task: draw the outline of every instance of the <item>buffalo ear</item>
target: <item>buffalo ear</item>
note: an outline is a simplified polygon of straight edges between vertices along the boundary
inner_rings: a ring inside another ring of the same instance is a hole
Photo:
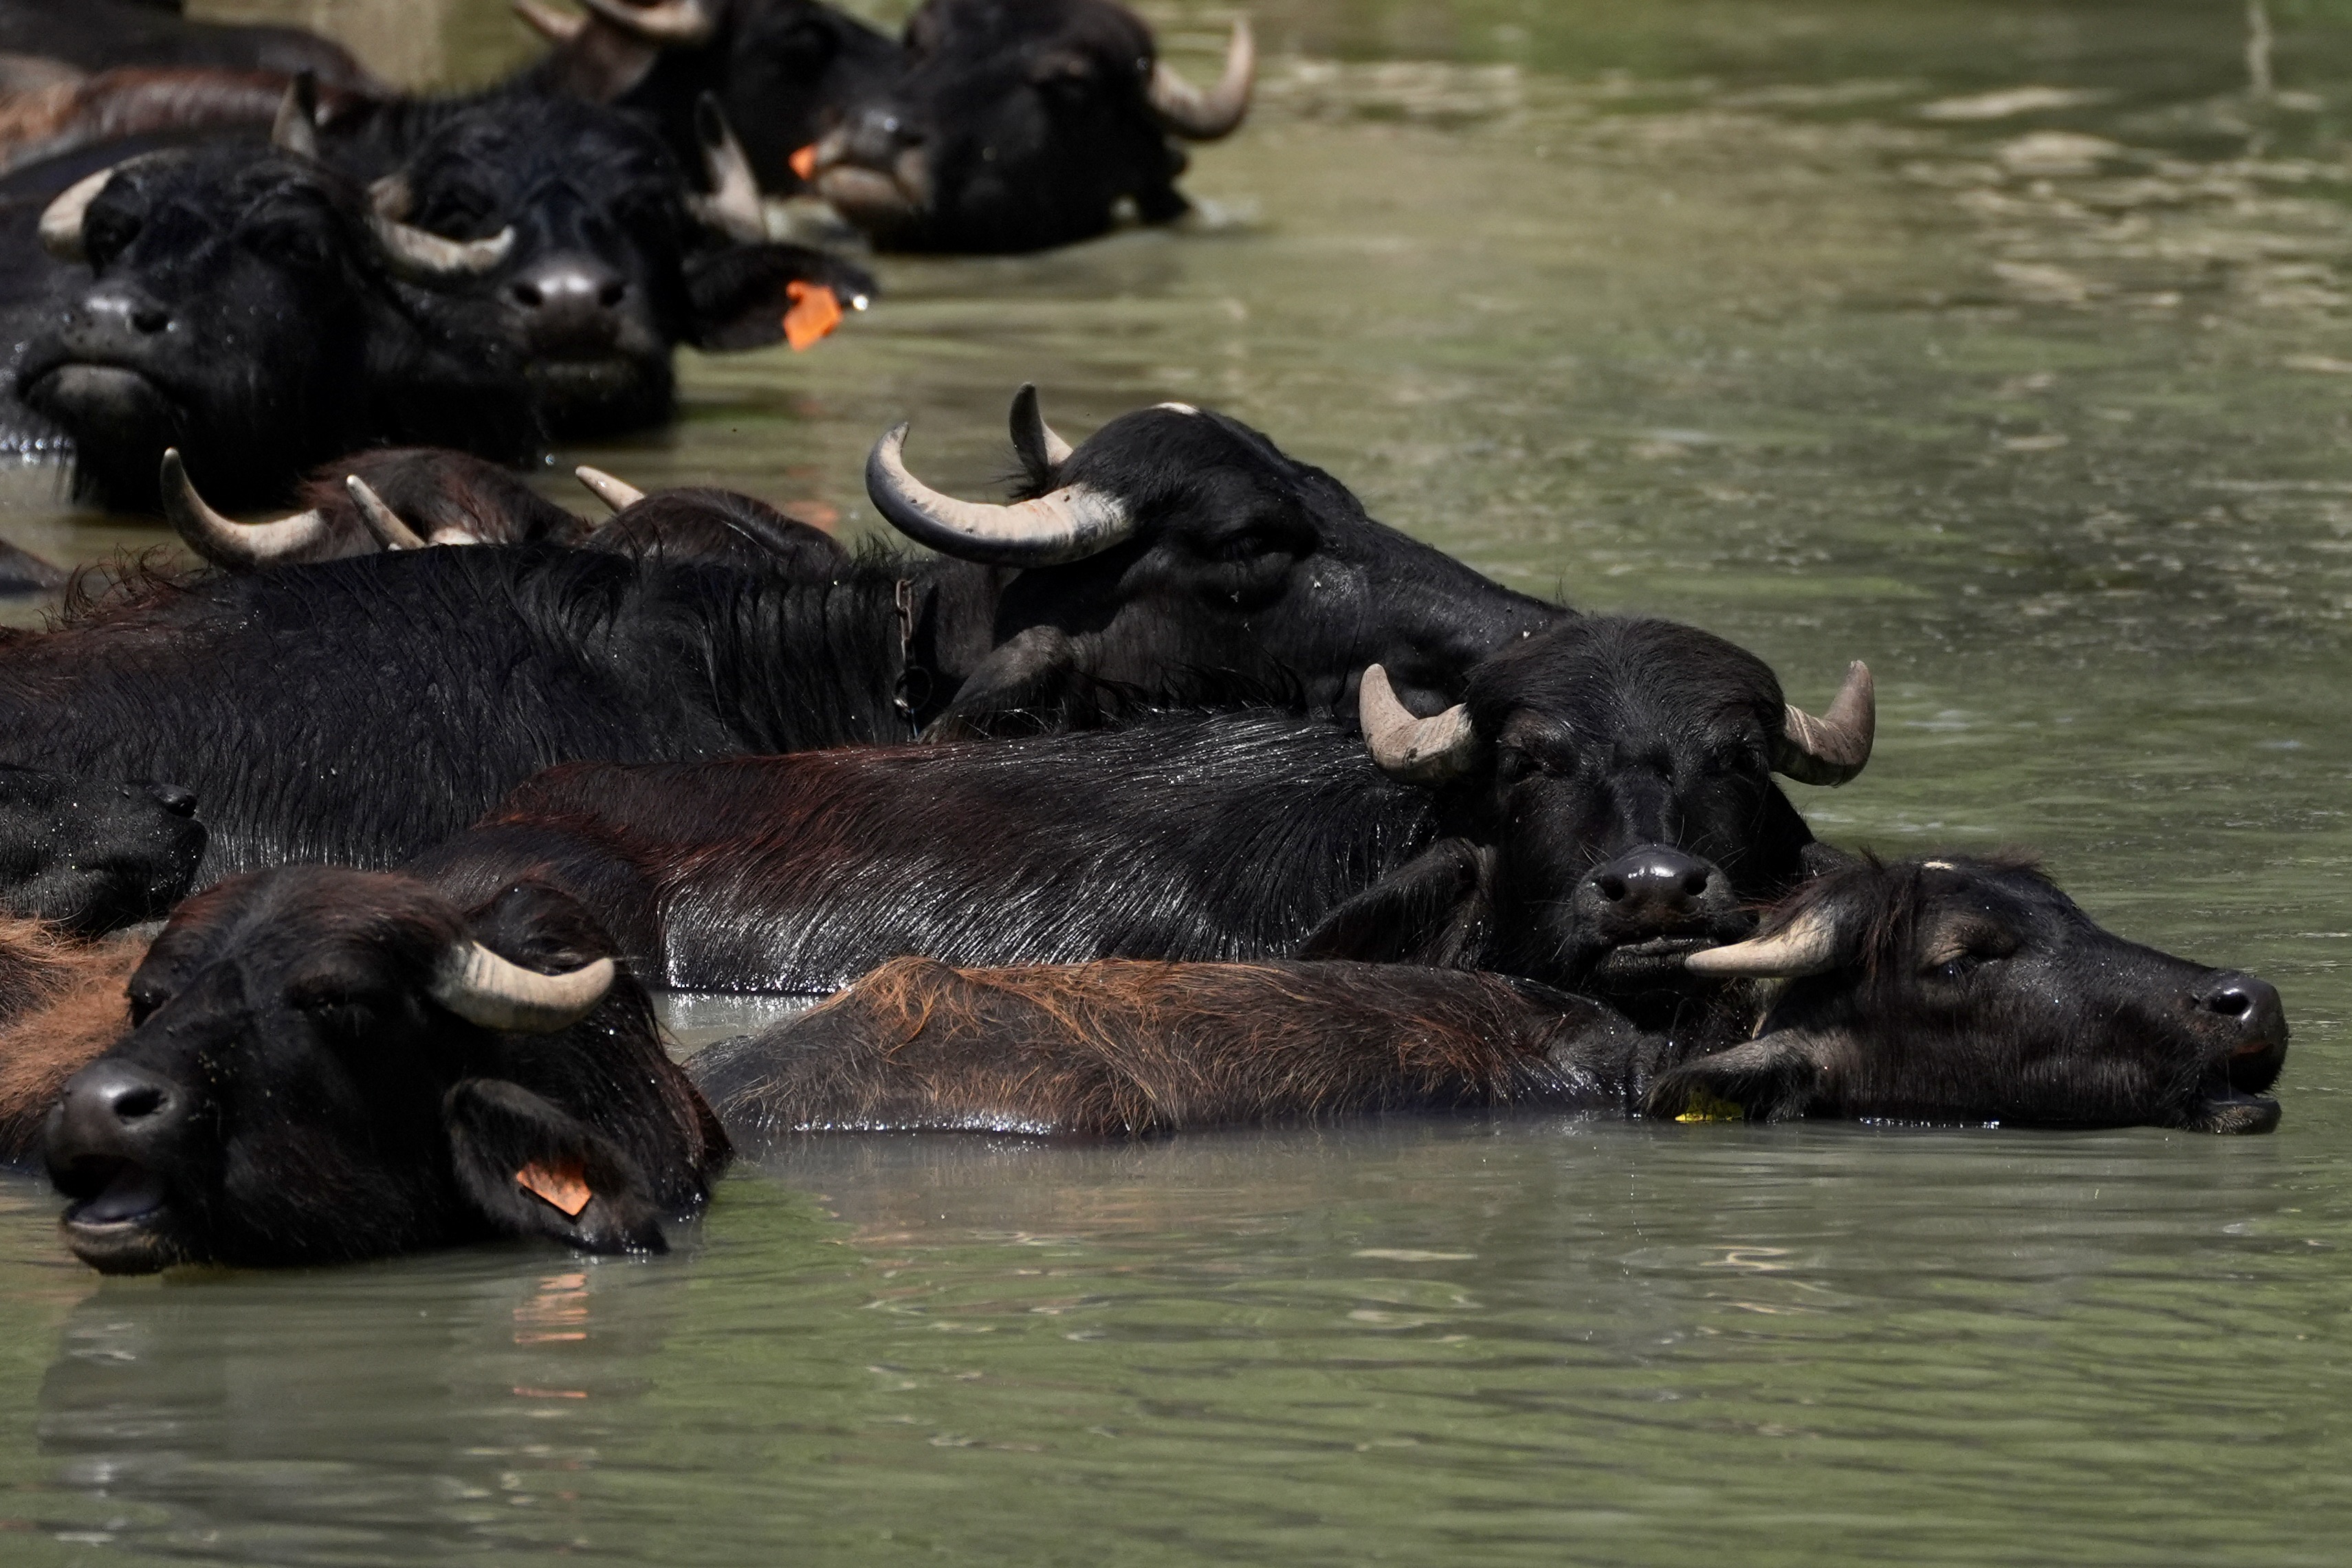
[[[1438,842],[1378,883],[1332,908],[1293,952],[1298,959],[1410,963],[1440,967],[1470,966],[1476,963],[1490,918],[1485,890],[1489,856],[1466,841],[1448,838]]]
[[[1829,1053],[1820,1038],[1794,1029],[1772,1031],[1738,1046],[1686,1061],[1658,1077],[1644,1104],[1644,1115],[1665,1119],[1776,1121],[1803,1115],[1820,1100],[1826,1082]]]
[[[520,1086],[504,1080],[471,1079],[456,1083],[444,1099],[443,1114],[458,1180],[467,1198],[498,1231],[510,1235],[544,1237],[595,1254],[667,1251],[658,1214],[635,1160],[597,1130]]]
[[[829,331],[815,290],[829,290],[836,314],[864,308],[879,292],[874,277],[853,263],[810,247],[780,244],[730,244],[695,256],[685,268],[689,313],[688,334],[696,346],[708,351],[734,351],[766,347],[787,339],[787,319],[797,314],[815,323],[808,329]]]

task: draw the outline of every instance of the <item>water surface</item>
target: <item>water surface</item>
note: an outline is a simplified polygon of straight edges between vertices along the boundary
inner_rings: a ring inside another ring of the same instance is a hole
[[[2351,591],[2352,7],[2278,0],[2273,95],[2248,96],[2242,8],[2231,4],[1285,0],[1255,7],[1270,54],[1262,110],[1241,138],[1196,156],[1197,222],[1028,259],[882,261],[887,300],[814,353],[685,360],[685,416],[659,435],[558,455],[545,485],[585,459],[644,483],[713,479],[870,528],[856,476],[875,434],[908,416],[918,470],[974,496],[1006,472],[1003,402],[1031,379],[1066,434],[1163,397],[1216,404],[1349,480],[1378,514],[1522,589],[1689,619],[1757,648],[1816,706],[1853,656],[1880,674],[1879,752],[1849,789],[1790,791],[1825,837],[1892,850],[2032,845],[2094,913],[2138,938],[2276,979],[2296,1029],[2275,1137],[1411,1121],[1104,1150],[921,1139],[842,1140],[744,1169],[670,1259],[601,1265],[517,1248],[328,1271],[100,1283],[61,1253],[36,1183],[0,1186],[0,1553],[28,1563],[817,1562],[2337,1563],[2352,1523],[2343,1448],[2352,1377],[2347,949],[2352,943],[2352,727],[2343,703]],[[152,527],[31,504],[0,516],[0,534],[65,559],[162,540]],[[521,51],[490,2],[464,0],[441,18],[442,68],[477,80]],[[1205,76],[1226,9],[1163,4],[1149,13]]]

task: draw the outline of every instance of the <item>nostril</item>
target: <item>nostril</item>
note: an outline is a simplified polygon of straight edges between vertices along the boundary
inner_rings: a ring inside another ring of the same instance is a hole
[[[544,304],[544,296],[539,286],[532,282],[521,281],[512,286],[513,297],[527,308],[538,308]]]
[[[606,284],[599,290],[597,298],[601,305],[607,308],[618,307],[622,302],[626,293],[626,283],[616,280]]]
[[[2205,999],[2205,1006],[2210,1010],[2228,1018],[2242,1018],[2253,1008],[2253,999],[2242,989],[2231,988],[2209,995]]]
[[[1706,894],[1709,880],[1708,873],[1703,871],[1695,870],[1685,873],[1681,880],[1680,886],[1685,894],[1695,898]]]
[[[160,1088],[151,1085],[137,1085],[125,1089],[112,1099],[111,1109],[118,1119],[124,1122],[137,1121],[153,1115],[164,1107],[166,1097]]]
[[[1629,894],[1629,885],[1623,878],[1616,875],[1608,875],[1598,879],[1596,885],[1602,897],[1610,903],[1622,902]]]
[[[160,333],[167,328],[170,322],[169,313],[158,308],[148,307],[133,310],[131,319],[133,326],[141,333],[150,335]]]
[[[152,796],[166,813],[180,817],[193,817],[196,812],[197,798],[194,791],[184,787],[168,784],[151,785]]]

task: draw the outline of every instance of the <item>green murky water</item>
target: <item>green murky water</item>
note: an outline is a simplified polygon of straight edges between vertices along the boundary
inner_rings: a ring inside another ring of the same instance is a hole
[[[1881,675],[1881,745],[1862,781],[1800,800],[1826,836],[1888,847],[2035,845],[2088,906],[2133,936],[2275,978],[2296,1027],[2274,1138],[1423,1122],[1097,1151],[906,1140],[842,1141],[739,1173],[671,1259],[585,1266],[550,1251],[485,1251],[328,1272],[101,1284],[62,1254],[37,1185],[0,1184],[0,1555],[8,1561],[907,1563],[2340,1563],[2351,1528],[2352,1070],[2344,1053],[2352,929],[2352,5],[2273,0],[2275,94],[2247,96],[2243,9],[2224,0],[2023,4],[1273,0],[1255,8],[1273,57],[1252,128],[1195,162],[1203,222],[1027,260],[884,262],[888,300],[815,353],[688,361],[685,418],[662,435],[575,454],[645,483],[692,476],[864,517],[858,464],[876,433],[909,416],[920,469],[976,494],[1002,471],[1003,401],[1033,378],[1066,432],[1162,397],[1216,403],[1349,479],[1380,514],[1519,586],[1688,618],[1757,647],[1814,703],[1856,655]],[[58,556],[91,556],[154,533],[25,506],[0,532]],[[488,0],[463,0],[441,31],[446,68],[478,78],[521,46]],[[1150,14],[1206,70],[1223,9],[1159,5]]]

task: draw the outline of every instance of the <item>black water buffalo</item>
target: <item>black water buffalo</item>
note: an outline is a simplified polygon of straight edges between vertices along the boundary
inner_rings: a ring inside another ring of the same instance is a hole
[[[2148,1124],[2221,1134],[2271,1131],[2288,1030],[2276,991],[2264,981],[2158,953],[2105,932],[2043,877],[2021,863],[1958,859],[1858,863],[1826,874],[1771,914],[1761,936],[1698,955],[1715,975],[1772,980],[1744,1043],[1642,1033],[1589,999],[1491,975],[1356,963],[1160,964],[1114,961],[1081,966],[961,970],[919,957],[889,963],[807,1015],[698,1055],[691,1071],[724,1124],[746,1142],[784,1134],[887,1129],[1121,1137],[1380,1113],[1487,1109],[1594,1110],[1696,1120],[1822,1117],[2064,1127]]]
[[[871,297],[872,278],[849,263],[760,236],[756,193],[725,125],[706,115],[713,193],[695,193],[656,136],[625,115],[572,100],[509,93],[467,100],[404,102],[321,133],[299,90],[286,97],[270,154],[236,143],[143,155],[80,181],[57,198],[39,225],[43,242],[71,265],[62,317],[25,350],[16,379],[21,396],[73,438],[81,487],[115,506],[152,505],[156,459],[177,445],[205,491],[231,506],[284,499],[302,467],[366,444],[429,442],[511,460],[553,435],[596,434],[666,418],[671,405],[673,346],[742,349],[811,334]]]
[[[92,936],[161,916],[188,892],[206,842],[206,830],[197,819],[194,793],[173,784],[97,779],[12,764],[0,764],[0,915],[44,921],[76,936]]]
[[[1189,210],[1174,183],[1187,162],[1175,139],[1213,140],[1234,131],[1248,110],[1255,74],[1255,48],[1247,21],[1235,23],[1223,78],[1213,89],[1196,89],[1160,59],[1150,28],[1125,8],[1104,0],[928,0],[906,24],[907,70],[887,95],[866,104],[816,145],[815,186],[835,209],[881,246],[908,250],[1020,252],[1070,243],[1107,232],[1126,206],[1145,222],[1168,222]]]
[[[992,703],[1024,725],[1072,724],[1134,700],[1233,690],[1201,673],[1282,667],[1317,702],[1336,701],[1358,660],[1385,654],[1404,663],[1425,702],[1449,700],[1479,654],[1570,613],[1506,589],[1368,517],[1343,487],[1229,420],[1159,409],[1116,421],[1058,466],[1062,487],[1021,507],[966,507],[891,478],[894,495],[1000,565],[867,553],[815,580],[667,551],[595,551],[546,545],[413,550],[128,589],[53,630],[0,647],[0,758],[49,758],[96,776],[170,775],[204,796],[214,836],[205,875],[312,857],[389,866],[459,831],[530,775],[566,759],[656,761],[891,742],[950,719],[985,728]],[[1073,560],[1072,517],[1083,516],[1095,554]]]
[[[1874,723],[1869,675],[1858,664],[1825,718],[1789,706],[1770,669],[1721,638],[1668,622],[1600,617],[1570,621],[1508,646],[1470,670],[1468,700],[1433,719],[1412,719],[1376,668],[1364,680],[1361,737],[1313,719],[1230,715],[1031,739],[647,766],[572,764],[527,783],[472,831],[415,862],[416,873],[460,888],[541,874],[577,894],[654,977],[683,988],[825,992],[898,954],[962,964],[1071,962],[1099,958],[1353,957],[1493,968],[1608,996],[1645,1022],[1685,1004],[1683,954],[1748,930],[1754,903],[1781,894],[1805,873],[1811,836],[1770,775],[1842,783],[1867,761]]]
[[[130,1032],[68,1082],[47,1120],[43,1151],[54,1182],[69,1200],[62,1229],[75,1253],[107,1272],[147,1272],[184,1261],[254,1265],[333,1261],[499,1237],[544,1237],[593,1252],[662,1250],[661,1218],[696,1213],[728,1155],[728,1143],[683,1073],[667,1059],[645,994],[617,969],[596,925],[560,894],[521,884],[467,909],[408,879],[324,868],[288,868],[219,886],[182,906],[129,980]]]
[[[189,20],[174,14],[177,8],[129,0],[0,0],[0,54],[10,57],[15,75],[3,85],[23,88],[74,72],[95,72],[116,67],[192,67],[292,74],[309,71],[323,83],[355,90],[380,91],[383,87],[341,47],[315,35],[290,27],[230,25]],[[44,62],[54,68],[47,74],[35,71]]]

